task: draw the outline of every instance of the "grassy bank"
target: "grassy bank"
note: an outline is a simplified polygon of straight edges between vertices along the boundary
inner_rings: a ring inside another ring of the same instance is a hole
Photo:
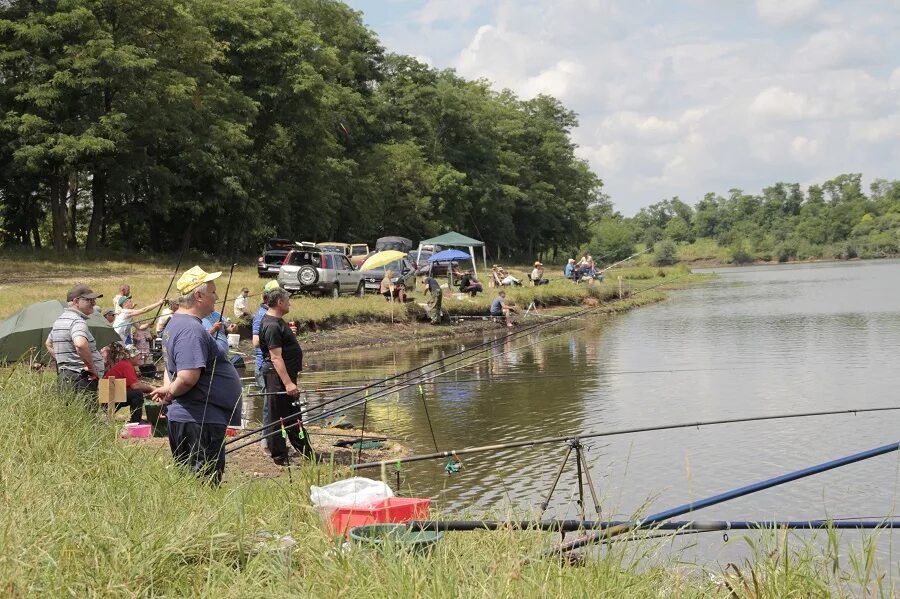
[[[49,299],[64,299],[66,291],[75,283],[85,283],[104,295],[99,305],[110,307],[121,283],[130,283],[137,306],[152,303],[165,295],[177,257],[159,258],[139,257],[131,263],[115,256],[107,259],[89,259],[75,254],[61,258],[42,253],[30,260],[16,254],[7,254],[0,257],[0,319],[29,304]],[[619,298],[619,276],[623,298],[645,288],[671,282],[673,287],[702,279],[681,268],[636,267],[612,270],[604,283],[576,285],[562,277],[561,272],[547,272],[551,281],[549,285],[537,287],[526,286],[508,289],[509,299],[524,308],[534,301],[538,307],[590,305],[610,302]],[[302,296],[295,298],[289,318],[302,320],[308,330],[329,329],[343,325],[372,322],[389,323],[394,322],[405,323],[425,320],[425,313],[420,304],[427,301],[420,288],[410,294],[410,301],[405,304],[387,302],[380,296],[325,298]],[[267,279],[259,279],[253,264],[236,266],[229,287],[228,265],[193,256],[184,259],[180,271],[198,263],[207,271],[224,270],[223,276],[218,282],[218,294],[224,298],[228,286],[226,315],[230,316],[233,299],[242,287],[249,287],[255,305]],[[475,299],[445,291],[444,312],[451,315],[486,314],[497,290],[489,288]],[[644,292],[638,301],[643,302],[659,299],[658,292]],[[525,269],[512,269],[515,275],[525,278]],[[618,304],[617,310],[628,307],[627,303]],[[167,295],[172,298],[176,293],[173,288]],[[486,284],[487,276],[481,278]]]
[[[320,526],[320,518],[308,503],[309,485],[328,482],[336,473],[327,465],[296,470],[291,478],[230,483],[213,490],[172,466],[167,456],[149,453],[143,446],[119,441],[113,428],[90,415],[70,396],[56,394],[51,378],[14,370],[0,385],[0,399],[8,424],[0,429],[0,589],[5,597],[170,596],[260,597],[264,596],[357,597],[778,597],[861,596],[863,590],[889,597],[893,591],[864,551],[849,558],[826,542],[813,546],[781,534],[763,535],[739,575],[727,575],[720,566],[703,567],[661,555],[667,540],[618,543],[595,554],[584,567],[567,567],[554,560],[530,560],[559,537],[555,535],[504,532],[448,534],[433,554],[419,557],[396,551],[338,551]],[[260,535],[290,536],[297,543],[287,551]]]

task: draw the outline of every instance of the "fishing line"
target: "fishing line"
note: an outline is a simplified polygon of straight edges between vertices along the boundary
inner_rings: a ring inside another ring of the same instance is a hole
[[[350,392],[328,401],[323,406],[349,397],[366,389],[371,389],[388,381],[395,380],[431,366],[444,362],[449,358],[455,358],[477,349],[473,356],[491,350],[493,345],[512,340],[514,338],[539,331],[583,315],[599,311],[606,308],[611,302],[604,302],[599,305],[550,322],[537,323],[533,325],[460,351],[382,380],[377,384],[372,384],[365,386],[361,389]],[[690,274],[685,272],[684,274],[644,288],[630,294],[630,297],[661,287]],[[226,443],[226,445],[235,443],[271,427],[271,424],[251,431]],[[465,357],[445,365],[439,365],[436,369],[414,376],[423,376],[469,358]],[[407,381],[399,381],[395,386],[403,386]],[[300,412],[289,417],[300,417]]]
[[[446,458],[452,455],[462,455],[536,446],[537,445],[562,443],[577,439],[586,439],[658,431],[742,423],[835,415],[851,415],[892,411],[900,410],[900,406],[883,407],[797,413],[713,420],[640,427],[599,432],[588,432],[556,437],[552,437],[466,448],[399,458],[390,461],[389,463],[399,462],[404,463]],[[381,461],[351,465],[353,470],[380,467]]]

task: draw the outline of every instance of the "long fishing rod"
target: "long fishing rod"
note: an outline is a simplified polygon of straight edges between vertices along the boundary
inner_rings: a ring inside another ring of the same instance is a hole
[[[485,351],[490,351],[495,344],[505,342],[526,334],[530,334],[547,327],[553,326],[569,319],[565,318],[555,321],[538,323],[467,348],[408,370],[354,390],[329,400],[328,404],[336,402],[380,385],[411,375],[416,371],[420,371],[431,366],[438,365],[437,370],[457,363],[469,357],[460,358],[463,355],[473,351],[476,355]],[[226,445],[238,442],[252,435],[274,427],[275,423],[271,423],[248,432],[244,435],[231,440]],[[585,314],[599,310],[605,307],[605,303],[584,310],[577,314]],[[641,293],[670,282],[670,280],[643,289],[636,293]],[[301,416],[299,412],[285,418],[291,420]],[[441,364],[452,358],[459,358],[448,364]],[[405,385],[407,381],[398,381],[397,386]]]
[[[604,302],[597,306],[589,308],[554,321],[537,323],[531,326],[462,350],[439,359],[434,360],[423,365],[406,371],[339,396],[330,400],[321,406],[333,403],[392,380],[398,379],[431,366],[438,365],[436,369],[422,373],[418,376],[426,375],[469,358],[462,358],[448,364],[441,364],[451,358],[456,358],[474,350],[478,350],[474,355],[488,351],[496,344],[509,341],[516,337],[536,332],[542,329],[550,327],[580,316],[598,311],[607,307],[609,302]],[[228,445],[241,441],[252,435],[274,427],[280,423],[271,423],[248,432],[242,436],[236,437],[226,443]],[[629,297],[669,284],[673,281],[687,275],[685,274],[639,290],[633,293]],[[303,416],[300,412],[284,417],[288,419],[293,419]],[[395,386],[407,385],[408,381],[398,381]],[[250,443],[245,443],[242,447]]]
[[[185,237],[175,268],[171,277],[165,293],[162,297],[167,298],[177,275],[179,271],[182,260],[185,254],[190,241],[190,235],[193,223],[193,218],[191,218],[185,233]],[[152,320],[148,319],[144,319],[151,322],[159,317],[163,304],[158,307],[156,316]]]
[[[657,431],[741,423],[823,416],[871,413],[900,410],[900,406],[867,408],[845,410],[823,411],[711,420],[613,430],[598,432],[590,432],[561,436],[465,448],[404,457],[388,460],[350,465],[351,469],[357,470],[382,467],[389,465],[450,458],[457,456],[550,444],[564,443],[577,439],[582,440],[587,439]]]
[[[555,337],[570,334],[569,330],[547,338],[538,340],[524,346],[509,350],[497,355],[491,355],[473,362],[469,362],[448,371],[434,373],[440,368],[418,375],[390,387],[377,390],[375,394],[354,400],[333,409],[306,419],[306,423],[309,423],[330,418],[356,406],[366,404],[370,401],[398,392],[403,389],[427,383],[437,377],[447,375],[464,368],[468,368],[480,362],[494,359],[500,355],[516,352]],[[227,450],[226,454],[230,453],[255,442],[253,439],[241,445]],[[280,429],[275,429],[261,436],[260,439],[265,439],[280,433]],[[296,422],[284,427],[286,430],[300,425]],[[328,401],[311,408],[317,409],[332,402]]]
[[[711,520],[707,521],[693,520],[669,521],[656,524],[647,530],[657,530],[709,532],[740,530],[765,530],[788,529],[814,530],[829,529],[839,530],[878,529],[891,529],[900,528],[900,520],[885,519],[873,519],[831,520],[825,519],[803,520]],[[632,521],[549,520],[534,521],[426,520],[414,520],[407,523],[411,531],[471,531],[484,530],[488,531],[509,530],[554,532],[563,533],[593,530],[603,530],[633,524]]]
[[[631,521],[611,527],[583,538],[563,543],[544,552],[544,556],[564,554],[588,545],[604,542],[610,538],[636,530],[652,528],[666,520],[701,509],[817,474],[896,451],[900,448],[900,442],[894,442],[889,444],[843,457],[737,488],[668,509],[638,520]]]
[[[734,368],[707,368],[685,369],[657,369],[610,371],[593,373],[599,376],[606,376],[660,374],[709,372],[731,372],[743,370],[757,370],[750,367],[738,367]],[[522,375],[494,377],[488,380],[493,384],[514,383],[531,380],[539,380],[555,378],[578,378],[582,375],[567,373]],[[430,385],[443,385],[461,383],[485,382],[489,379],[475,377],[457,378],[450,380],[429,382]],[[313,389],[304,389],[309,393],[319,393],[362,388],[357,385],[351,386],[318,387]],[[347,380],[322,381],[323,384],[332,384],[370,381],[374,379],[351,379]]]
[[[635,253],[624,259],[614,263],[606,267],[601,269],[600,272],[605,272],[612,269],[621,264],[628,261],[649,251],[650,251],[650,247],[640,252]]]

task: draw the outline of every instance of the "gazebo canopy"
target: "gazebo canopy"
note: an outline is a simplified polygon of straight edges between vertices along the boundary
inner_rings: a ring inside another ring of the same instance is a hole
[[[471,238],[456,232],[452,231],[430,239],[422,240],[419,245],[426,245],[431,244],[443,246],[481,247],[485,246],[484,242]]]
[[[478,247],[482,248],[483,259],[486,269],[486,248],[484,242],[469,237],[456,232],[451,231],[430,239],[422,240],[419,244],[419,252],[418,259],[421,258],[422,245],[435,245],[443,247],[465,247],[469,248],[473,266],[473,270],[477,273],[477,269],[475,265],[474,248]]]

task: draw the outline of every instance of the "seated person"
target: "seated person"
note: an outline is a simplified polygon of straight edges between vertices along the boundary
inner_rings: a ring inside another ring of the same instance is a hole
[[[392,280],[394,272],[390,270],[387,270],[380,284],[379,293],[383,295],[388,302],[395,298],[403,304],[406,300],[405,285],[401,282],[394,283]]]
[[[493,275],[501,286],[517,286],[521,285],[521,281],[510,275],[501,265],[494,265],[493,270]]]
[[[537,260],[534,264],[534,268],[531,274],[531,280],[534,285],[544,285],[549,283],[549,280],[543,277],[544,272],[542,263]]]
[[[467,270],[461,277],[459,287],[461,292],[468,293],[474,298],[478,292],[483,292],[483,286],[480,281],[479,282],[471,270]]]
[[[493,301],[491,305],[490,312],[491,316],[499,317],[501,316],[505,318],[507,327],[513,327],[513,325],[510,314],[516,312],[515,308],[506,302],[506,291],[500,291],[497,297]]]
[[[104,378],[124,379],[126,383],[126,402],[117,404],[116,409],[126,406],[131,408],[129,423],[140,423],[144,401],[144,395],[152,392],[155,388],[151,385],[139,380],[135,369],[140,362],[140,354],[137,348],[133,345],[122,346],[117,343],[119,347],[110,351],[111,358],[115,360],[114,354],[118,354],[119,359],[106,371]]]
[[[564,268],[564,274],[565,278],[570,279],[575,279],[575,261],[573,258],[569,258]]]

